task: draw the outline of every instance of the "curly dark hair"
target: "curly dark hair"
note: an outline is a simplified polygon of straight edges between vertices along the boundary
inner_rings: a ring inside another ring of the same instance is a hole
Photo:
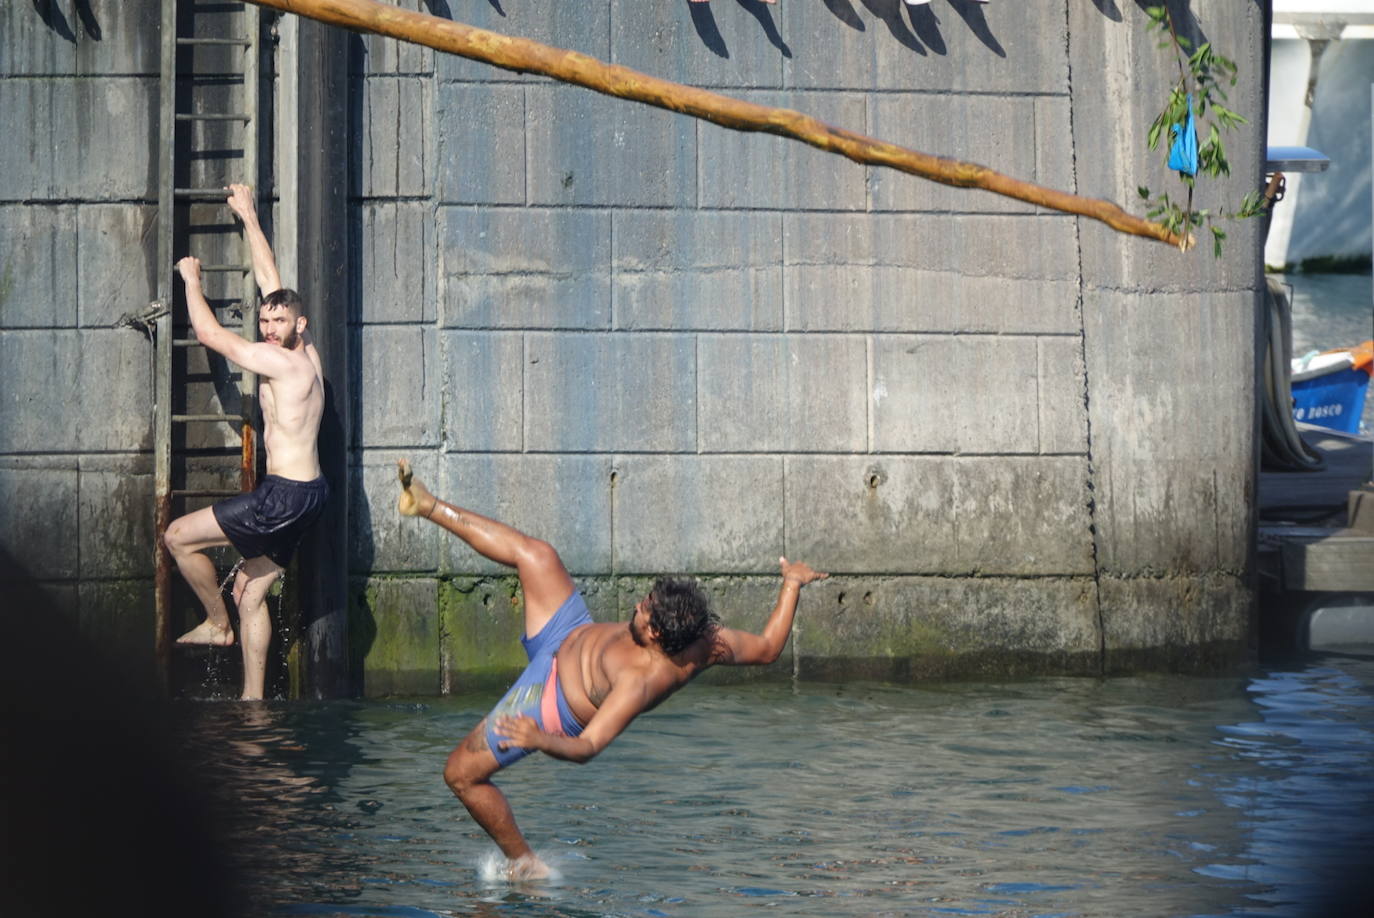
[[[720,620],[710,609],[706,595],[695,581],[674,579],[663,577],[655,581],[646,599],[650,625],[657,633],[659,646],[670,657],[702,638],[711,639],[720,626]]]

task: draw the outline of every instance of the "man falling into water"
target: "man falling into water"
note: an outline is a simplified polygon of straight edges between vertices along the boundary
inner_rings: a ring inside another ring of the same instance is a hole
[[[261,378],[259,398],[263,416],[267,474],[256,490],[180,517],[169,525],[163,541],[205,609],[206,620],[177,640],[179,644],[230,646],[235,639],[214,564],[202,551],[207,548],[231,544],[244,556],[232,589],[239,616],[244,669],[243,699],[262,699],[271,623],[265,600],[269,588],[289,562],[302,535],[323,509],[329,490],[318,460],[317,438],[324,406],[323,376],[319,356],[308,335],[299,295],[281,284],[273,254],[259,223],[250,188],[238,184],[229,186],[228,206],[243,221],[257,283],[264,295],[257,320],[263,341],[254,343],[219,325],[202,291],[199,260],[189,256],[178,261],[191,323],[200,343]]]
[[[400,461],[400,514],[428,519],[461,538],[483,556],[516,569],[524,597],[524,645],[531,663],[505,696],[448,757],[444,780],[510,861],[510,876],[518,879],[542,877],[548,873],[518,829],[507,800],[490,779],[500,769],[537,750],[555,758],[584,763],[596,756],[642,712],[651,709],[712,665],[766,665],[777,659],[789,637],[802,586],[826,576],[804,563],[780,559],[783,582],[775,606],[760,635],[724,627],[711,612],[697,583],[661,578],[635,607],[629,622],[593,623],[586,605],[554,548],[513,528],[434,498],[413,475],[407,462]]]

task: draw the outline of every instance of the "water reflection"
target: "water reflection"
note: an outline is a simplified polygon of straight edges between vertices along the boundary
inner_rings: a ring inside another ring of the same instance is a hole
[[[534,758],[499,777],[539,853],[562,873],[558,883],[511,889],[483,873],[494,849],[443,786],[439,772],[450,748],[496,699],[469,697],[406,704],[186,705],[178,728],[226,813],[226,826],[258,911],[319,915],[733,915],[760,907],[801,915],[1313,915],[1372,854],[1367,830],[1374,662],[1346,658],[1262,674],[1251,680],[1169,677],[900,687],[873,685],[698,687],[643,718],[587,767]]]

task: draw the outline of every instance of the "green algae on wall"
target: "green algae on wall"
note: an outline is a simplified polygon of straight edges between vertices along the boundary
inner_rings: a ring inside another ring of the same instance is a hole
[[[370,697],[400,694],[435,695],[441,690],[438,616],[435,601],[436,580],[428,578],[366,581],[362,588],[353,590],[350,620],[354,673],[361,676],[363,694]]]
[[[528,663],[520,640],[523,634],[523,598],[515,575],[496,578],[457,578],[440,582],[438,589],[439,640],[443,670],[443,691],[447,694],[474,690],[503,689]]]

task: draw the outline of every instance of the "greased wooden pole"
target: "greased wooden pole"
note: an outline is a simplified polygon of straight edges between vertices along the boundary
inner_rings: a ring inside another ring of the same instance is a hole
[[[923,153],[833,126],[794,110],[764,106],[647,75],[576,52],[475,28],[464,24],[372,0],[246,0],[256,4],[353,30],[378,34],[479,61],[511,71],[540,74],[601,93],[674,111],[736,130],[764,132],[790,138],[867,165],[883,166],[947,185],[985,190],[1040,206],[1101,221],[1119,232],[1146,237],[1177,246],[1183,241],[1161,225],[1127,213],[1111,201],[1084,197],[1015,179],[978,164]]]

